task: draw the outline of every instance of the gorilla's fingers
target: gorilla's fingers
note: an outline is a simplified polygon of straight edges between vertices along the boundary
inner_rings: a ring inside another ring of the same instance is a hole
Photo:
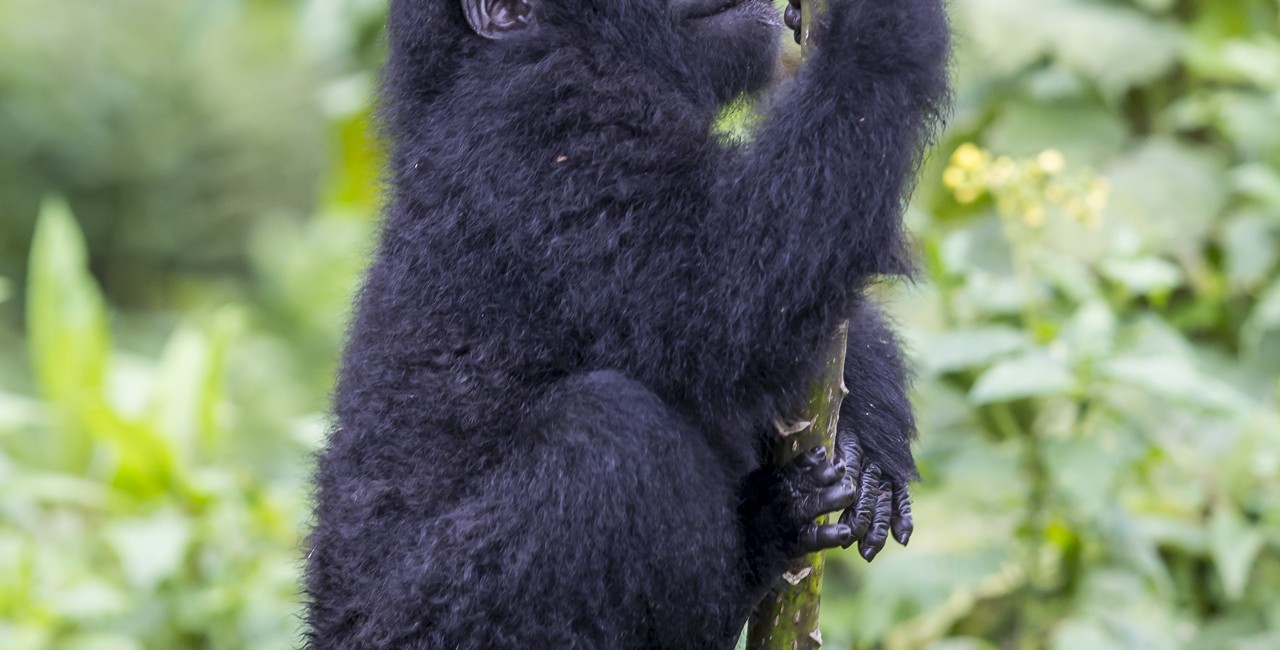
[[[851,530],[845,524],[820,525],[815,524],[804,527],[801,532],[798,544],[799,549],[801,553],[810,553],[838,547],[846,547],[854,541]]]
[[[868,562],[872,561],[883,548],[887,540],[890,530],[890,522],[892,510],[892,488],[886,480],[879,487],[872,517],[872,523],[866,534],[859,540],[859,551],[862,557]]]
[[[856,486],[850,481],[843,481],[836,485],[825,488],[813,495],[799,501],[796,506],[796,518],[802,521],[810,521],[822,515],[842,510],[850,506],[857,496]]]
[[[862,469],[862,450],[857,436],[850,433],[843,433],[838,435],[835,445],[836,456],[846,464],[855,477],[860,477]]]
[[[911,507],[911,501],[907,486],[902,483],[893,488],[893,510],[890,522],[892,534],[897,542],[903,546],[907,545],[914,528]]]
[[[875,465],[869,465],[860,477],[856,503],[841,515],[841,522],[849,525],[856,539],[862,539],[871,526],[877,502],[879,487],[881,480],[879,467]]]
[[[830,486],[840,481],[847,472],[847,466],[841,461],[837,461],[834,465],[829,463],[822,463],[811,470],[811,476],[813,481],[816,485],[821,487]]]
[[[820,465],[827,457],[827,451],[823,446],[819,445],[808,450],[794,459],[793,464],[798,467],[810,467]]]
[[[793,30],[799,30],[801,26],[801,13],[799,7],[793,4],[787,7],[784,11],[784,22],[787,27]]]

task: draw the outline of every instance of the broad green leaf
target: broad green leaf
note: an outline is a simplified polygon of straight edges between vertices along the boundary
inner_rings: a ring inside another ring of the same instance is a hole
[[[1153,18],[1131,8],[1109,4],[1068,0],[1042,0],[1032,3],[1015,0],[966,0],[956,8],[957,24],[982,57],[980,63],[1002,74],[1014,73],[1039,61],[1044,54],[1055,54],[1058,60],[1098,86],[1106,96],[1114,99],[1130,87],[1152,80],[1173,67],[1183,47],[1182,34],[1172,23]]]
[[[970,400],[976,404],[982,404],[1066,393],[1072,391],[1074,380],[1070,372],[1064,365],[1043,353],[1030,353],[1017,358],[1001,362],[984,372],[975,383],[969,394]]]
[[[1030,338],[1022,331],[1007,327],[992,326],[981,328],[948,331],[921,343],[915,356],[924,367],[924,373],[939,374],[985,366],[999,358],[1024,349],[1030,345]]]
[[[1248,163],[1236,167],[1229,172],[1234,191],[1274,209],[1280,210],[1280,172],[1268,165],[1257,163]],[[1271,212],[1271,219],[1272,223],[1280,222],[1280,215]]]
[[[1216,116],[1215,125],[1249,158],[1275,159],[1280,153],[1280,98],[1256,95],[1252,93],[1224,93],[1216,97]]]
[[[1184,45],[1181,31],[1172,23],[1155,19],[1127,7],[1097,2],[1083,2],[1057,3],[1050,3],[1052,18],[1044,23],[1053,25],[1049,32],[1059,60],[1078,71],[1098,86],[1106,97],[1116,101],[1130,88],[1150,81],[1171,70],[1177,62]],[[1031,7],[1039,9],[1040,2]]]
[[[1040,59],[1049,47],[1048,29],[1038,12],[1042,8],[1019,0],[959,0],[953,12],[958,29],[968,36],[967,40],[981,58],[977,63],[980,67],[991,68],[997,74],[1010,74],[1018,71]]]
[[[1109,379],[1144,389],[1152,394],[1171,398],[1183,404],[1219,410],[1230,413],[1247,413],[1256,406],[1248,398],[1225,383],[1201,373],[1189,360],[1170,355],[1155,357],[1118,357],[1104,361],[1100,366],[1100,374]]]
[[[1101,270],[1107,278],[1119,284],[1133,294],[1142,295],[1165,295],[1182,284],[1182,274],[1179,268],[1169,261],[1155,257],[1148,257],[1139,259],[1109,259],[1103,262]]]
[[[1016,156],[1033,156],[1051,148],[1060,151],[1072,166],[1099,165],[1109,160],[1121,151],[1128,137],[1128,128],[1120,116],[1099,106],[1082,103],[1044,103],[1012,102],[1002,106],[1000,114],[985,132],[983,143],[1001,154]]]
[[[1062,337],[1076,357],[1096,358],[1110,353],[1115,345],[1117,322],[1116,315],[1103,300],[1091,300],[1080,307],[1064,327]]]
[[[1220,502],[1215,508],[1210,520],[1210,553],[1228,599],[1237,600],[1243,596],[1255,561],[1264,544],[1263,532],[1247,522],[1234,505]]]
[[[1202,247],[1211,226],[1226,203],[1226,181],[1223,167],[1212,153],[1163,139],[1151,139],[1109,169],[1106,174],[1114,189],[1112,199],[1104,216],[1105,221],[1116,219],[1140,233],[1145,252],[1165,253]]]
[[[1215,81],[1237,84],[1254,84],[1266,87],[1275,87],[1280,81],[1280,45],[1274,37],[1246,39],[1236,38],[1222,40],[1214,37],[1200,36],[1192,39],[1186,58],[1188,66],[1197,76]]]

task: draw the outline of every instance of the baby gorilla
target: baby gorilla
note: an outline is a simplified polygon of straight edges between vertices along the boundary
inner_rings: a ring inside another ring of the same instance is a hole
[[[361,293],[335,396],[336,424],[321,459],[307,573],[309,648],[729,648],[751,610],[797,553],[859,543],[864,557],[873,557],[891,532],[904,544],[911,530],[906,484],[916,474],[909,447],[914,427],[898,345],[865,290],[877,277],[910,271],[900,213],[916,164],[945,104],[948,33],[941,0],[834,0],[814,30],[812,55],[774,98],[749,143],[729,143],[713,134],[713,121],[725,102],[766,87],[775,70],[781,18],[767,0],[391,0],[384,121],[392,143],[391,196],[381,242]],[[850,321],[845,399],[834,461],[815,449],[782,469],[768,464],[776,423],[799,415],[805,389],[817,376],[823,343],[844,320]],[[816,526],[815,516],[847,508],[838,523]]]

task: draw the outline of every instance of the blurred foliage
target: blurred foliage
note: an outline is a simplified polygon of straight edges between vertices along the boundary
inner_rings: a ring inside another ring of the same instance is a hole
[[[925,282],[886,290],[917,360],[923,482],[916,491],[918,530],[909,549],[886,551],[870,566],[850,554],[830,554],[822,616],[827,647],[948,650],[1269,649],[1280,645],[1280,325],[1280,8],[1274,0],[953,0],[958,50],[956,111],[908,214],[923,253]],[[0,649],[285,648],[297,643],[298,584],[310,457],[325,428],[326,398],[353,288],[375,232],[380,156],[369,125],[384,3],[377,0],[10,0],[0,5]]]

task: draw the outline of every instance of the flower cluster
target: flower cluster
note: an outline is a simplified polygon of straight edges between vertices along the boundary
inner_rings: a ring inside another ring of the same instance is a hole
[[[1091,228],[1098,225],[1109,198],[1110,188],[1108,181],[1091,170],[1068,171],[1065,156],[1055,149],[1049,149],[1030,159],[1017,159],[1007,156],[996,156],[972,143],[965,143],[955,150],[943,175],[943,182],[958,202],[965,205],[972,204],[985,197],[990,197],[999,213],[1005,217],[1018,218],[1033,229],[1044,225],[1050,208],[1059,208],[1070,218]]]

